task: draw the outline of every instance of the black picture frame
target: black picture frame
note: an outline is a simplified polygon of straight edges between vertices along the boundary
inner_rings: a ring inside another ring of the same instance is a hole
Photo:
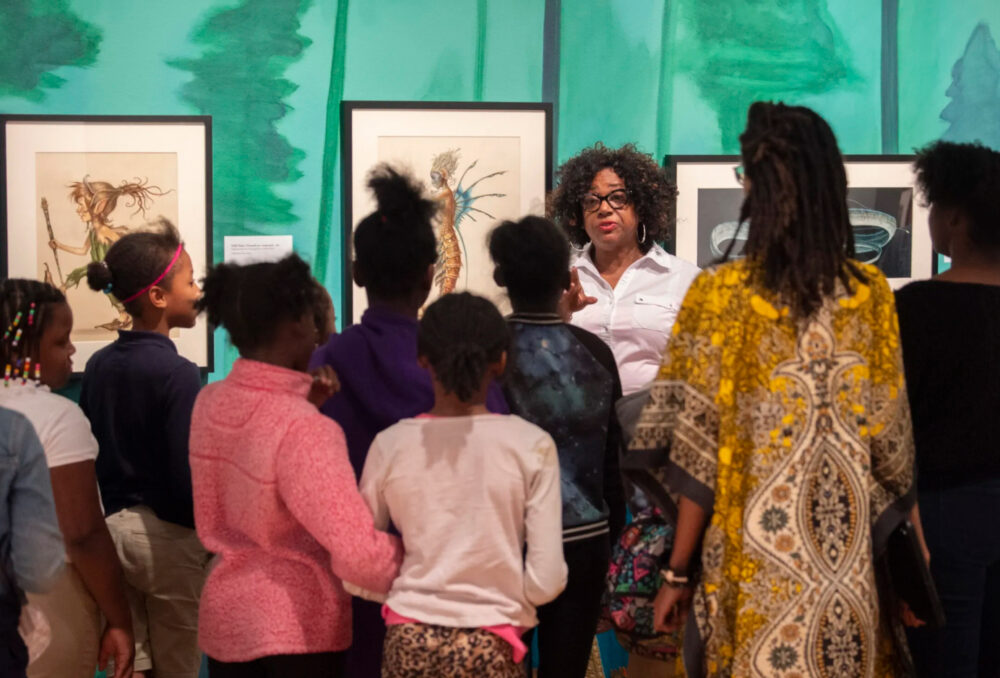
[[[524,149],[520,171],[530,162],[532,173],[544,178],[535,189],[539,195],[528,198],[521,196],[522,207],[517,214],[504,214],[501,218],[518,218],[530,212],[523,204],[537,197],[543,210],[545,196],[552,189],[553,165],[553,107],[551,103],[537,102],[382,101],[362,100],[346,100],[341,102],[342,233],[342,295],[340,313],[345,326],[359,321],[363,304],[359,300],[360,295],[352,279],[353,233],[358,222],[369,211],[356,204],[355,196],[367,196],[362,184],[368,172],[381,158],[373,157],[369,147],[364,153],[359,152],[359,141],[371,141],[371,133],[383,123],[358,123],[361,117],[371,113],[382,114],[397,132],[411,129],[413,137],[420,138],[504,135],[504,128],[480,129],[475,118],[485,119],[482,114],[497,114],[513,121],[517,113],[538,117],[531,123],[542,126],[531,134],[532,139],[543,146],[542,152],[532,149]],[[428,134],[425,130],[435,128],[435,113],[442,114],[437,118],[457,123],[445,135]],[[469,117],[466,128],[462,127],[462,113]],[[360,155],[365,155],[365,161],[361,162]],[[469,133],[479,129],[475,136]]]
[[[0,259],[0,276],[38,277],[36,264],[41,256],[36,245],[32,257],[19,256],[14,243],[30,243],[38,232],[40,198],[36,178],[39,170],[34,163],[26,172],[23,167],[35,161],[39,153],[110,153],[157,154],[175,152],[177,157],[177,188],[184,187],[175,199],[178,214],[174,219],[193,261],[196,277],[213,264],[212,171],[212,116],[132,115],[58,115],[0,114],[0,186],[4,187],[0,200],[0,230],[4,250]],[[195,328],[179,331],[175,341],[181,354],[195,362],[204,375],[214,369],[214,338],[206,320],[200,318]],[[77,350],[74,377],[82,375],[87,360],[97,349],[113,341],[113,332],[108,329],[109,337],[98,340],[74,340]],[[130,212],[123,204],[112,211],[119,226]],[[32,223],[31,235],[24,229],[15,229],[15,223]],[[78,287],[86,288],[86,282],[81,280]],[[153,212],[143,218],[158,216]],[[44,222],[51,228],[47,215]]]
[[[928,210],[919,200],[912,166],[915,156],[898,154],[884,155],[851,154],[843,156],[849,189],[868,190],[877,188],[887,197],[897,197],[905,208],[887,219],[893,226],[886,243],[874,243],[867,254],[875,265],[883,268],[882,254],[894,240],[901,242],[894,253],[896,269],[888,265],[883,269],[891,285],[897,288],[912,280],[930,277],[936,270],[936,258],[931,245],[928,224]],[[704,235],[699,221],[698,192],[705,189],[734,192],[742,190],[732,169],[741,163],[740,155],[665,155],[663,159],[664,172],[678,187],[678,197],[670,241],[671,253],[703,266],[718,261],[713,247],[710,257],[704,245]],[[727,211],[734,222],[738,217],[738,198],[726,198],[737,206]],[[896,237],[900,230],[906,234],[902,239]],[[860,259],[862,243],[859,239],[858,251]]]

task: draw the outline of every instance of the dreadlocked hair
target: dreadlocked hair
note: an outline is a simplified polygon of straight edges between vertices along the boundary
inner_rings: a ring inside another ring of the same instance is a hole
[[[36,364],[32,374],[31,355],[37,356],[40,342],[45,329],[51,320],[51,309],[53,305],[67,302],[64,294],[52,285],[39,281],[27,279],[8,279],[0,282],[0,327],[5,331],[0,342],[0,361],[4,365],[5,373],[9,370],[12,378],[33,379],[39,372],[40,367]]]
[[[207,312],[209,323],[214,327],[225,327],[232,343],[243,354],[265,345],[273,339],[280,323],[284,321],[299,321],[306,313],[311,313],[318,329],[326,326],[326,315],[329,305],[324,290],[312,276],[308,264],[294,253],[277,262],[266,262],[243,265],[219,264],[211,268],[203,282],[203,294],[196,304],[197,310]]]
[[[151,284],[165,271],[181,245],[181,238],[175,226],[168,220],[162,218],[147,225],[145,230],[129,233],[114,243],[108,250],[103,261],[88,263],[86,275],[88,286],[95,291],[103,291],[113,295],[117,299],[128,299]],[[139,314],[142,309],[141,296],[124,304],[125,311],[133,315]],[[164,286],[169,286],[177,268],[176,264],[159,283]]]
[[[489,365],[500,360],[509,343],[508,327],[494,304],[483,298],[464,292],[447,294],[430,305],[421,318],[418,333],[418,354],[426,358],[434,370],[435,376],[447,392],[453,393],[464,402],[468,402],[482,386]]]
[[[393,300],[407,298],[426,276],[428,268],[437,260],[437,245],[431,220],[437,208],[437,204],[423,196],[422,186],[411,178],[382,163],[369,174],[368,185],[375,197],[379,209],[364,218],[354,232],[355,262],[362,275],[366,289],[380,299]]]
[[[853,279],[864,283],[865,278],[859,267],[850,260],[854,253],[853,231],[849,220],[846,174],[836,139],[829,125],[811,109],[767,102],[754,102],[749,109],[747,126],[740,138],[742,162],[750,188],[740,210],[740,223],[750,222],[745,251],[747,258],[756,265],[754,274],[762,285],[787,303],[796,317],[807,318],[820,308],[824,299],[835,294],[838,280],[849,290]],[[734,239],[726,252],[727,259],[735,243]]]

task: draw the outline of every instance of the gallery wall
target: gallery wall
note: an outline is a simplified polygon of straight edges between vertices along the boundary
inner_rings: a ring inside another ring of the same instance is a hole
[[[845,153],[906,153],[934,139],[976,140],[1000,149],[1000,4],[994,0],[799,0],[779,3],[748,0],[281,0],[175,0],[170,3],[125,3],[96,0],[5,0],[0,6],[0,112],[45,114],[212,115],[214,127],[214,254],[221,259],[223,235],[289,234],[337,300],[341,292],[339,101],[345,99],[501,101],[551,101],[555,104],[557,161],[599,140],[611,145],[633,142],[659,159],[666,153],[703,154],[735,152],[747,104],[758,97],[812,105],[831,121]],[[223,370],[233,356],[223,341],[216,341],[216,364]]]

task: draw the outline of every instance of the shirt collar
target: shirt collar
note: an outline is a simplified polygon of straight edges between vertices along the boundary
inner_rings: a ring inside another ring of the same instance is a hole
[[[417,319],[408,316],[398,312],[378,307],[369,307],[363,313],[361,320],[361,324],[371,326],[390,324],[398,325],[408,327],[416,327],[418,323]]]
[[[157,344],[168,347],[176,353],[178,349],[171,338],[157,332],[147,331],[123,330],[118,330],[119,337],[118,341],[123,344],[140,343],[150,343]]]
[[[669,272],[672,268],[672,257],[659,245],[654,243],[650,250],[641,257],[634,265],[638,267],[653,266],[661,269],[665,272]],[[593,244],[588,244],[585,248],[576,251],[572,264],[579,269],[587,270],[599,278],[600,274],[591,255]]]
[[[22,383],[21,378],[12,378],[6,385],[0,388],[0,397],[8,394],[13,396],[40,393],[50,393],[51,389],[47,386],[30,380],[26,383]]]
[[[312,378],[309,374],[266,363],[239,357],[234,363],[228,378],[240,385],[260,390],[271,391],[282,391],[305,397],[311,388]]]
[[[562,319],[557,313],[537,313],[515,312],[506,317],[507,322],[517,322],[527,324],[549,325],[564,324]]]

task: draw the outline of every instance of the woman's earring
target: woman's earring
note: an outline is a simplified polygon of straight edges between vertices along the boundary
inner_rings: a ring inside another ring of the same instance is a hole
[[[640,245],[645,243],[647,234],[644,224],[640,223],[637,230],[641,232],[641,234],[638,238],[638,242]]]

